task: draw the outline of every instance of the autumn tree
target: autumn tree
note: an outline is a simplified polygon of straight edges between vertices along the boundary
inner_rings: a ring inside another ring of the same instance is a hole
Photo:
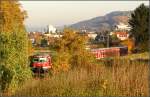
[[[31,73],[28,64],[28,41],[27,34],[25,28],[24,23],[23,23],[26,17],[27,17],[26,13],[21,7],[18,1],[16,0],[2,0],[4,1],[0,1],[0,87],[3,92],[14,92],[16,88],[20,85],[26,80],[31,77]]]
[[[40,47],[42,38],[42,35],[38,34],[40,33],[35,33],[35,45],[36,43],[37,47]]]
[[[86,45],[85,45],[87,41],[87,37],[85,36],[80,35],[76,33],[73,29],[69,28],[65,28],[64,31],[63,36],[59,39],[58,40],[56,43],[56,48],[58,52],[58,56],[59,60],[58,58],[60,64],[63,63],[68,64],[72,67],[70,68],[79,67],[85,67],[92,63],[93,59],[94,60],[93,56],[89,52],[85,50],[86,46],[85,48]]]
[[[31,40],[28,40],[28,56],[32,56],[34,52],[34,50]]]
[[[134,38],[130,37],[127,39],[122,41],[121,44],[128,47],[128,52],[130,55],[133,51],[135,46],[135,43]]]
[[[138,7],[137,7],[131,15],[131,19],[129,20],[129,24],[130,24],[132,28],[131,30],[131,34],[134,38],[135,36],[135,43],[136,47],[140,49],[141,51],[145,51],[148,50],[148,46],[149,42],[148,43],[149,37],[148,31],[149,27],[149,7],[148,7],[143,4],[142,4]]]

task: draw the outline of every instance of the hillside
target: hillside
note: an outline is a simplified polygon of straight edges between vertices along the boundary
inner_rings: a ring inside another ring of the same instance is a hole
[[[96,31],[102,31],[111,29],[113,26],[114,25],[120,22],[122,22],[126,24],[127,24],[131,13],[131,11],[116,11],[109,13],[104,16],[100,16],[87,20],[82,21],[71,25],[69,26],[71,27],[78,30],[81,29],[85,28],[86,30],[91,31],[95,30]]]

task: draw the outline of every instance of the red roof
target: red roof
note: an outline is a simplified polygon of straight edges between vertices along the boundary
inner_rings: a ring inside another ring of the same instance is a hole
[[[115,32],[116,34],[123,35],[127,35],[129,33],[125,32]]]
[[[126,32],[115,32],[116,35],[118,35],[118,37],[128,37],[128,33]]]

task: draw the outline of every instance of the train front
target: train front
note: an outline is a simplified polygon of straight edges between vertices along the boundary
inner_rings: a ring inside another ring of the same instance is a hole
[[[35,73],[39,72],[38,73],[40,72],[41,73],[47,72],[52,68],[51,57],[48,55],[35,55],[31,57],[31,61],[30,66],[33,72]]]

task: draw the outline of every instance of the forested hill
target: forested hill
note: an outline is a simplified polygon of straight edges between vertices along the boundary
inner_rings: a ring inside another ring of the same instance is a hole
[[[127,24],[131,13],[131,11],[116,11],[109,13],[104,16],[100,16],[87,20],[82,21],[71,25],[69,26],[71,27],[80,30],[78,29],[82,29],[84,28],[89,30],[89,31],[93,30],[92,31],[94,30],[99,31],[110,29],[111,29],[112,26],[120,22],[122,22],[126,24]]]

